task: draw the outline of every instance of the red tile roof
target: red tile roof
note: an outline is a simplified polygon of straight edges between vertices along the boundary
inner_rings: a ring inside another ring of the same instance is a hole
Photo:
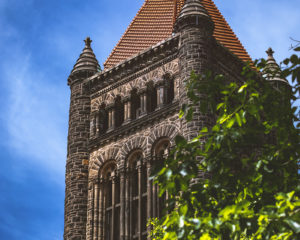
[[[146,0],[120,40],[104,64],[106,69],[111,67],[126,59],[151,46],[171,36],[176,18],[178,15],[184,3],[184,0]],[[250,57],[216,6],[212,0],[202,0],[203,5],[212,19],[215,25],[214,36],[222,45],[226,47],[234,54],[244,61],[251,61]]]

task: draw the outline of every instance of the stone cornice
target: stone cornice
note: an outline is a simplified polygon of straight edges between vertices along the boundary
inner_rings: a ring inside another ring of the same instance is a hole
[[[150,47],[143,51],[122,62],[111,68],[102,71],[86,79],[83,83],[85,89],[91,96],[92,99],[117,87],[154,69],[159,66],[164,64],[176,58],[178,50],[179,34],[177,34],[155,45]]]

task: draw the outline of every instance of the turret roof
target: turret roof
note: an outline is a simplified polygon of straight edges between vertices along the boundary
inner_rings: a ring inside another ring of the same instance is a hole
[[[272,48],[269,48],[266,52],[268,56],[266,63],[265,72],[264,71],[266,79],[270,81],[275,81],[284,82],[288,84],[288,81],[285,79],[281,77],[281,70],[279,66],[273,56],[274,52]]]
[[[137,53],[171,36],[173,31],[175,22],[184,4],[184,0],[145,0],[143,5],[117,44],[104,64],[104,68],[109,68]],[[216,40],[220,42],[224,47],[228,48],[231,52],[244,61],[251,61],[251,58],[234,33],[212,0],[202,0],[202,4],[213,21],[215,26],[213,34]]]
[[[85,42],[85,46],[77,61],[72,70],[71,75],[77,72],[82,71],[97,72],[99,68],[99,65],[95,55],[91,47],[91,44],[92,40],[88,37],[83,41]]]
[[[201,2],[203,1],[199,0],[186,0],[186,2],[182,8],[178,17],[179,18],[177,19],[182,18],[188,15],[194,15],[194,14],[198,15],[202,15],[209,18],[208,14],[206,10]]]

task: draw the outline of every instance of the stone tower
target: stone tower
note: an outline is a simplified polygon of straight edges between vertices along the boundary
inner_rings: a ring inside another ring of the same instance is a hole
[[[69,121],[68,152],[66,171],[65,229],[64,240],[147,240],[147,219],[161,216],[166,196],[158,197],[158,187],[149,178],[152,168],[157,164],[163,164],[163,159],[174,144],[174,139],[177,133],[191,139],[200,128],[210,123],[210,118],[195,108],[194,121],[187,123],[177,117],[181,105],[188,102],[185,86],[192,70],[199,74],[208,69],[225,75],[233,81],[242,81],[240,73],[246,61],[251,61],[249,56],[215,5],[212,0],[145,0],[144,4],[104,64],[104,71],[98,71],[99,66],[91,47],[91,40],[87,37],[83,51],[76,63],[68,80],[71,91],[71,97]]]
[[[83,81],[97,72],[99,66],[95,56],[91,48],[91,41],[89,37],[85,41],[85,46],[70,75],[68,81],[71,91],[70,107],[69,114],[68,148],[67,151],[66,176],[65,181],[66,185],[65,200],[65,226],[64,239],[84,239],[86,229],[88,178],[88,162],[89,156],[88,145],[90,122],[90,97],[83,87]]]
[[[178,54],[179,62],[180,79],[184,86],[190,78],[191,71],[193,71],[197,74],[201,74],[210,69],[211,53],[211,45],[213,34],[214,24],[211,18],[208,14],[201,1],[193,0],[187,0],[178,17],[175,26],[175,30],[180,34]],[[193,109],[195,110],[192,121],[188,123],[183,123],[182,135],[187,139],[190,140],[196,136],[200,129],[208,124],[209,119],[203,117],[198,109]],[[180,100],[180,105],[187,104],[189,101],[186,93],[186,89],[182,87],[179,92]]]

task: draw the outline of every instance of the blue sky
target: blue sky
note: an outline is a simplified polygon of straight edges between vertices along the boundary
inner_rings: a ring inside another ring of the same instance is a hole
[[[99,61],[102,64],[142,4],[144,0],[85,0],[0,0],[0,102],[0,155],[1,159],[0,178],[0,240],[53,240],[62,239],[63,229],[64,183],[69,97],[69,89],[67,85],[67,78],[84,45],[82,40],[89,35],[93,41],[92,46]],[[276,52],[275,56],[279,62],[292,53],[288,49],[292,43],[290,37],[300,40],[299,24],[300,20],[300,0],[281,0],[214,0],[217,5],[253,59],[265,56],[265,50],[271,45]]]

